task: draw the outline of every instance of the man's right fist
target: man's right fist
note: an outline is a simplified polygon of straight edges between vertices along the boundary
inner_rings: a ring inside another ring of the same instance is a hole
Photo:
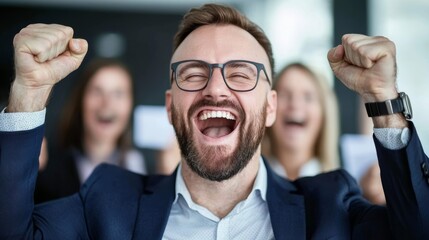
[[[80,66],[88,49],[88,45],[85,39],[73,39],[73,29],[69,27],[56,24],[32,24],[21,30],[15,37],[13,42],[15,55],[15,79],[12,86],[10,96],[7,112],[29,112],[42,110],[45,106],[53,86],[58,82]]]
[[[80,39],[73,39],[73,29],[69,27],[55,24],[32,24],[21,30],[14,38],[15,62],[16,75],[15,84],[18,84],[29,87],[40,87],[48,85],[53,85],[79,67],[87,51],[87,41]]]

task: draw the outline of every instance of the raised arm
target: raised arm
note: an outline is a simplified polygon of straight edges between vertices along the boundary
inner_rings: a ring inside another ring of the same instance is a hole
[[[375,141],[380,168],[383,186],[385,192],[390,228],[394,236],[399,239],[429,239],[429,211],[426,206],[429,201],[429,170],[424,171],[424,166],[429,166],[429,161],[422,148],[413,124],[407,120],[401,112],[372,118],[375,128],[381,128],[384,132],[384,136],[376,135]],[[394,43],[384,37],[372,37],[356,34],[347,34],[342,37],[342,44],[330,50],[328,54],[328,59],[335,74],[348,88],[358,93],[366,103],[381,102],[398,98],[399,94],[396,85],[396,52]],[[361,210],[360,215],[366,215]]]
[[[38,167],[38,158],[44,130],[42,126],[31,129],[22,129],[16,128],[16,121],[21,121],[22,112],[27,112],[25,116],[31,118],[31,113],[44,109],[50,93],[54,85],[80,65],[87,50],[87,44],[85,40],[73,39],[73,30],[69,27],[58,25],[33,24],[23,29],[14,37],[15,62],[16,77],[11,88],[10,101],[5,113],[0,113],[0,239],[35,239],[49,238],[48,234],[43,233],[43,229],[52,234],[67,240],[68,233],[55,227],[65,221],[75,229],[86,227],[79,222],[75,223],[67,220],[83,213],[82,206],[77,195],[69,199],[61,200],[60,204],[55,204],[34,208],[33,196]],[[61,205],[70,207],[61,209],[55,208]]]

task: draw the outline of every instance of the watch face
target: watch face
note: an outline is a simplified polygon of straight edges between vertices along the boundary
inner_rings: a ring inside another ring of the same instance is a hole
[[[402,99],[403,103],[404,109],[403,113],[406,119],[411,119],[413,115],[412,110],[411,103],[409,99],[408,95],[403,92],[400,93],[400,98]]]

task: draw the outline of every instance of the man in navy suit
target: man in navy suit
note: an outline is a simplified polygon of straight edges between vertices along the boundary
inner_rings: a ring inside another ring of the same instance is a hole
[[[32,199],[37,171],[37,159],[43,134],[43,128],[46,101],[54,85],[79,66],[87,50],[86,40],[73,38],[73,30],[66,26],[37,24],[25,28],[14,38],[16,77],[12,85],[9,105],[0,117],[0,239],[275,239],[429,239],[429,215],[428,160],[423,151],[413,124],[406,120],[403,113],[370,113],[373,117],[376,144],[387,203],[387,207],[373,206],[363,199],[354,180],[346,172],[341,170],[291,182],[275,175],[260,156],[261,140],[265,127],[275,122],[276,92],[270,89],[274,63],[270,44],[262,30],[232,8],[211,4],[192,10],[186,14],[175,37],[174,50],[171,62],[171,88],[166,93],[166,104],[169,118],[175,129],[182,153],[182,162],[172,176],[141,176],[107,165],[101,165],[84,185],[79,193],[70,197],[35,206]],[[366,103],[382,102],[398,98],[396,84],[395,45],[386,38],[351,34],[343,36],[341,44],[328,52],[328,59],[335,74],[346,86],[360,94]]]

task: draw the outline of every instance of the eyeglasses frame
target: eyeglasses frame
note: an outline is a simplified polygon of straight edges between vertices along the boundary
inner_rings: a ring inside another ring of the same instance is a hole
[[[206,88],[208,84],[212,77],[214,68],[220,68],[223,79],[226,85],[230,90],[238,92],[247,92],[251,91],[256,88],[257,85],[259,81],[260,70],[261,72],[261,69],[264,73],[266,77],[266,79],[270,85],[271,87],[271,82],[266,71],[264,64],[247,60],[231,60],[224,63],[215,63],[211,64],[205,61],[194,59],[188,59],[190,60],[185,60],[172,63],[171,64],[170,66],[172,71],[171,80],[176,82],[177,87],[183,91],[190,92],[197,92],[202,90]],[[224,75],[224,67],[233,62],[244,62],[252,64],[256,67],[257,71],[257,77],[255,85],[250,89],[248,90],[237,90],[230,87],[227,82]],[[197,62],[205,64],[210,67],[209,68],[209,74],[210,74],[204,86],[198,89],[194,90],[190,90],[184,89],[180,87],[177,81],[177,68],[181,63],[185,63],[187,62]]]

